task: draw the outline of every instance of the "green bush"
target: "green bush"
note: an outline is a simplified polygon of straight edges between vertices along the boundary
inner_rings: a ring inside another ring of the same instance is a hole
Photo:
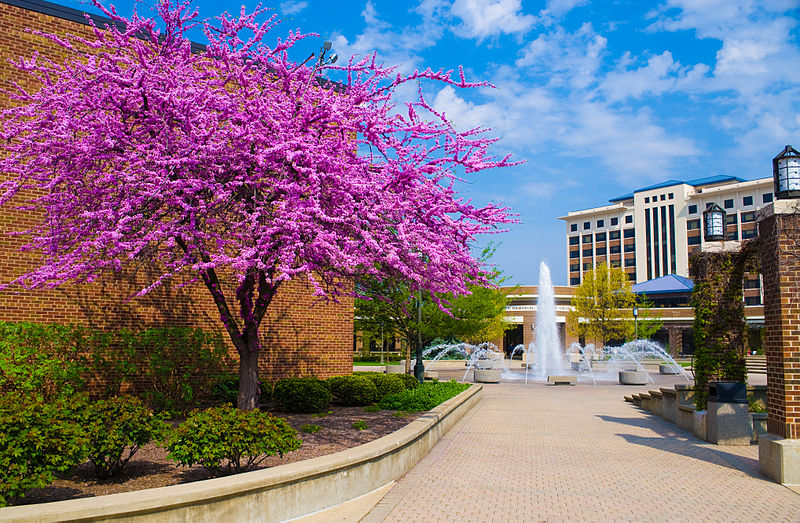
[[[239,378],[238,374],[232,373],[222,373],[217,376],[215,382],[212,387],[212,391],[213,401],[217,404],[231,404],[236,406],[238,397],[239,385]],[[260,382],[260,394],[259,396],[261,401],[269,400],[272,392],[272,387],[270,383]]]
[[[418,380],[414,376],[407,374],[395,374],[403,383],[406,389],[416,389],[420,384]]]
[[[16,394],[5,394],[0,401],[0,507],[10,504],[21,498],[29,490],[46,486],[55,479],[56,474],[84,461],[86,448],[83,431],[73,418],[69,405],[61,401],[46,404],[38,398]]]
[[[360,420],[354,422],[352,426],[356,430],[362,431],[367,429],[367,425],[366,421]]]
[[[109,478],[119,472],[137,452],[141,446],[163,436],[166,427],[161,418],[157,416],[138,399],[130,396],[121,396],[105,400],[96,401],[87,405],[81,414],[80,419],[84,427],[87,440],[88,458],[94,465],[99,477]]]
[[[89,360],[90,372],[94,374],[103,386],[100,396],[104,398],[114,397],[120,394],[123,383],[131,381],[136,376],[142,372],[142,354],[138,349],[137,334],[131,330],[107,331],[82,327],[75,327],[76,335]]]
[[[322,380],[311,377],[304,378],[289,378],[278,381],[274,388],[274,397],[284,411],[296,413],[311,413],[324,411],[329,405],[331,401],[331,393]]]
[[[376,387],[378,396],[376,400],[380,400],[390,394],[398,393],[407,390],[404,381],[400,378],[401,374],[386,374],[373,372],[369,373],[358,373],[362,375],[373,382]]]
[[[215,475],[241,472],[253,469],[267,457],[276,454],[282,457],[284,453],[296,450],[302,443],[296,432],[285,420],[257,410],[251,411],[243,411],[227,405],[194,412],[177,428],[170,437],[167,447],[169,457],[185,467],[199,464]]]
[[[324,382],[331,392],[334,402],[346,406],[360,406],[369,405],[375,402],[378,398],[378,391],[374,383],[366,377],[355,375],[349,375],[347,376],[336,376],[328,379]]]
[[[299,427],[299,431],[306,433],[315,433],[319,432],[322,428],[318,425],[312,424],[304,424]]]
[[[427,411],[466,390],[471,385],[458,383],[454,380],[447,382],[425,383],[421,384],[418,388],[387,396],[379,402],[380,408],[391,410],[414,411]]]
[[[68,397],[85,389],[85,375],[88,368],[86,359],[81,353],[76,337],[75,329],[71,326],[0,322],[0,392],[33,396],[44,401],[50,401],[64,397]]]

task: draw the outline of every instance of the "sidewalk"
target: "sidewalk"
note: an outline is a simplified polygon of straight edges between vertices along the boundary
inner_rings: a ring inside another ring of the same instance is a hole
[[[758,446],[730,447],[708,444],[624,401],[623,396],[667,384],[645,387],[629,387],[608,383],[596,386],[581,381],[577,386],[550,386],[539,383],[506,383],[485,385],[485,398],[454,427],[406,476],[402,477],[362,521],[609,521],[800,521],[800,494],[764,478],[758,472]]]

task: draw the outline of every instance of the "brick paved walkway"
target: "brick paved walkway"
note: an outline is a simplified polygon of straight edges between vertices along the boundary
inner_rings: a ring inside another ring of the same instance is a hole
[[[485,386],[484,399],[449,432],[420,463],[401,479],[362,521],[642,521],[800,521],[800,494],[765,479],[758,472],[758,446],[730,447],[709,444],[623,401],[624,395],[654,387],[624,387],[617,384],[564,386],[505,383]]]

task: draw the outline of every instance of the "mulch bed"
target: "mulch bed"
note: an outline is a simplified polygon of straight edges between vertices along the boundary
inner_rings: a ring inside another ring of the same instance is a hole
[[[121,472],[111,479],[99,480],[94,477],[92,463],[86,462],[46,487],[29,491],[19,504],[29,504],[98,496],[197,481],[213,477],[201,466],[189,467],[177,467],[175,462],[169,460],[165,449],[155,444],[150,444],[141,448]],[[317,425],[322,428],[316,433],[298,433],[304,444],[298,449],[281,457],[272,456],[265,459],[258,468],[266,468],[313,458],[337,452],[363,444],[389,434],[405,426],[421,413],[415,413],[399,415],[393,411],[366,412],[362,407],[331,407],[329,415],[323,417],[306,414],[275,414],[286,419],[297,431],[304,424]],[[367,426],[366,430],[357,430],[352,425],[357,421],[365,421]]]

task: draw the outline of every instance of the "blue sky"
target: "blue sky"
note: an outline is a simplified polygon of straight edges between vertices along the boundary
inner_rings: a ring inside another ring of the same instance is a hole
[[[298,61],[317,49],[323,40],[330,40],[341,58],[377,51],[381,61],[408,73],[416,68],[465,68],[469,80],[488,80],[497,87],[463,92],[439,86],[425,93],[462,130],[479,125],[492,128],[492,135],[502,137],[496,152],[510,153],[524,164],[469,178],[461,191],[481,204],[491,201],[506,203],[519,215],[520,223],[494,239],[502,242],[493,261],[517,284],[536,284],[540,260],[548,261],[555,284],[566,284],[565,226],[557,217],[574,210],[607,204],[608,199],[665,179],[690,179],[722,173],[752,179],[771,175],[771,159],[787,144],[800,145],[800,0],[667,0],[659,1],[521,0],[316,1],[287,0],[269,4],[283,21],[271,34],[274,39],[296,28],[321,35],[298,47]],[[242,1],[194,1],[203,19],[225,10],[237,14]],[[63,5],[95,11],[82,2],[60,0]],[[120,12],[128,15],[132,2],[114,2]]]

